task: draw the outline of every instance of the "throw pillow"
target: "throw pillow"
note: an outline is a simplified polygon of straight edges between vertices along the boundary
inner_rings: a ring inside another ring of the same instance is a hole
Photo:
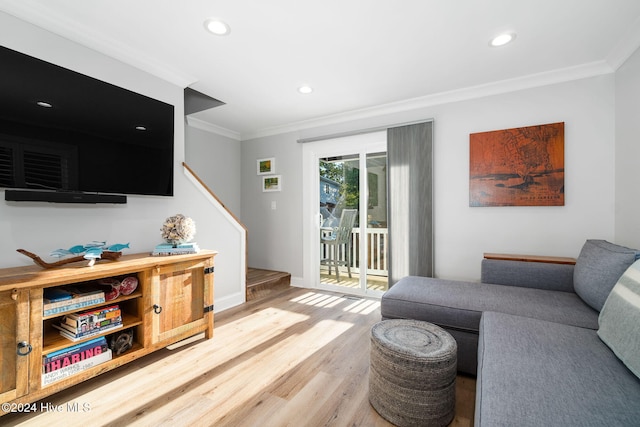
[[[637,259],[638,251],[602,240],[587,240],[584,245],[576,261],[574,272],[574,291],[590,306],[596,310],[600,311],[611,290],[624,272]]]
[[[636,376],[640,378],[640,259],[629,267],[616,284],[607,299],[599,316],[599,328],[597,332],[601,340],[607,344],[616,355]]]

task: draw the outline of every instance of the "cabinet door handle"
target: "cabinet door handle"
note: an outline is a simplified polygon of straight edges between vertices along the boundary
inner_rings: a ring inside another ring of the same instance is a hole
[[[155,314],[160,314],[162,311],[162,307],[156,304],[155,305],[154,303],[153,308]]]
[[[17,344],[17,354],[20,356],[25,356],[32,352],[32,347],[29,343],[25,341],[22,341]]]

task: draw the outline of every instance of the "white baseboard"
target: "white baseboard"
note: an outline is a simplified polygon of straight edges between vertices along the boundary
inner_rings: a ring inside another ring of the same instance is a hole
[[[216,298],[214,301],[214,313],[218,313],[231,308],[242,304],[246,302],[246,294],[238,292],[221,298]]]

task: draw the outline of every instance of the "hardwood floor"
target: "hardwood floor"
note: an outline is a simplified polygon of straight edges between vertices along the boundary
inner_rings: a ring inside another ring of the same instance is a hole
[[[379,301],[346,296],[341,294],[297,288],[291,288],[216,315],[214,339],[198,340],[173,350],[165,349],[36,403],[37,414],[9,414],[0,418],[2,426],[73,426],[77,425],[142,426],[391,426],[370,407],[368,400],[369,328],[380,319]],[[475,378],[458,376],[457,381],[455,426],[471,426],[473,422]]]

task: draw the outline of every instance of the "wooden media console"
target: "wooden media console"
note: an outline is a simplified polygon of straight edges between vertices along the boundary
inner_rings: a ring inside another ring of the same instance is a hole
[[[151,256],[147,253],[126,255],[115,261],[101,261],[90,267],[85,263],[76,263],[49,269],[31,266],[0,269],[0,360],[2,367],[0,382],[0,403],[4,403],[0,416],[8,412],[3,409],[35,401],[122,365],[169,345],[203,332],[208,340],[213,337],[214,317],[214,279],[213,268],[215,251],[201,251],[196,254],[168,256]],[[110,359],[93,365],[85,363],[73,373],[66,373],[55,380],[45,377],[44,362],[67,349],[105,335],[107,343],[123,334],[134,338],[129,349],[117,355],[114,350]],[[51,308],[45,313],[44,290],[73,286],[78,289],[94,287],[99,283],[120,280],[127,277],[137,279],[138,284],[134,291],[111,300],[54,312]],[[62,336],[59,329],[68,317],[91,310],[99,312],[106,311],[115,306],[121,316],[121,325],[114,325],[115,329],[96,330],[73,340]]]

